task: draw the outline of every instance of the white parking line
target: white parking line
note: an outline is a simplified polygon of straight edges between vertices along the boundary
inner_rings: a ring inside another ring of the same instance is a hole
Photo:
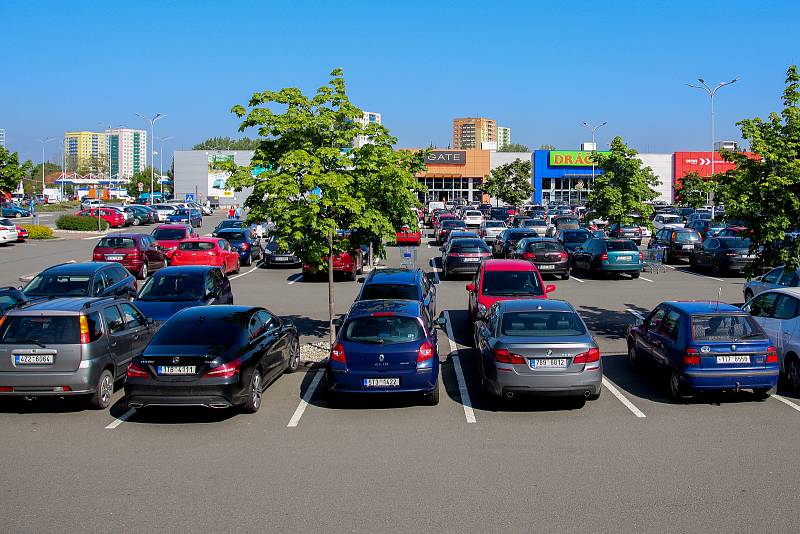
[[[631,309],[629,309],[625,310],[632,314],[636,317],[641,320],[644,320],[644,316],[640,313],[636,311]]]
[[[255,271],[258,267],[258,265],[254,266],[249,270],[243,273],[240,273],[229,277],[229,281],[249,274]]]
[[[666,264],[662,263],[663,266],[670,269],[675,270],[677,269],[673,266]]]
[[[799,412],[800,412],[800,405],[797,404],[787,399],[786,398],[776,394],[773,394],[772,397],[773,398],[785,404],[795,410]]]
[[[642,280],[652,283],[653,283],[653,280],[647,278],[642,276],[640,276],[639,279]]]
[[[102,235],[93,236],[81,238],[83,240],[91,240],[100,239],[106,236],[106,234],[102,234]]]
[[[577,282],[581,283],[585,283],[585,281],[581,279],[574,276],[575,275],[570,274],[570,279],[576,280]]]
[[[435,260],[432,258],[430,261],[430,266],[431,266],[433,270],[434,278],[435,278],[437,283],[441,282],[440,281],[440,278],[438,272],[438,268],[436,267]]]
[[[307,389],[294,413],[286,427],[297,427],[299,422],[315,391],[325,371],[322,367],[317,371],[311,383]]]
[[[108,429],[114,429],[127,420],[136,412],[136,408],[131,408],[104,428]]]
[[[461,366],[459,357],[457,354],[457,349],[454,338],[450,317],[448,312],[444,310],[444,314],[447,320],[446,326],[446,330],[452,358],[455,370],[461,399],[464,410],[465,417],[467,423],[475,423],[476,421],[474,413]]]
[[[642,412],[626,398],[610,380],[603,376],[602,381],[602,385],[607,389],[627,408],[638,418],[646,418],[645,414]]]
[[[291,276],[289,280],[288,281],[288,285],[292,285],[296,283],[302,279],[303,277],[302,273],[298,273],[296,274]]]
[[[725,282],[725,280],[720,278],[715,277],[701,274],[689,271],[690,270],[682,270],[678,271],[680,272],[694,276],[712,279],[721,282]]]

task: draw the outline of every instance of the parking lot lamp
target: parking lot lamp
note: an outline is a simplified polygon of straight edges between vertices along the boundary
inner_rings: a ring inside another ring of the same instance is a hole
[[[596,126],[584,121],[583,126],[591,130],[592,136],[592,144],[594,148],[595,153],[592,158],[592,188],[594,184],[595,174],[595,166],[596,164],[595,157],[597,153],[596,138],[596,131],[608,123],[604,121],[600,124]],[[580,199],[580,192],[579,194],[579,201]]]
[[[153,204],[154,180],[154,161],[153,161],[155,149],[154,125],[158,120],[168,117],[164,114],[158,113],[150,119],[142,114],[136,113],[137,116],[150,123],[151,130],[150,133],[151,148],[150,153],[151,171],[150,194],[150,203]]]

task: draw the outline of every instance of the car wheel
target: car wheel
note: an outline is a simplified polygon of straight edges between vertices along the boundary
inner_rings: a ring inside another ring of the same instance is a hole
[[[638,272],[632,272],[631,275],[632,279],[638,279],[640,277],[640,273]]]
[[[439,382],[438,377],[435,385],[433,391],[429,392],[425,394],[425,403],[431,406],[439,405]]]
[[[669,384],[670,395],[675,400],[686,400],[692,397],[688,394],[684,385],[684,379],[680,372],[676,370],[672,370],[670,375]]]
[[[238,258],[236,260],[236,268],[235,266],[234,274],[239,274],[240,270],[240,264]]]
[[[300,360],[300,348],[299,341],[296,337],[292,342],[291,349],[288,366],[287,365],[286,373],[291,373],[295,372],[299,368]]]
[[[796,357],[792,357],[787,359],[784,364],[785,370],[784,370],[787,382],[791,388],[796,391],[800,391],[800,360]]]
[[[561,275],[561,279],[564,280],[568,280],[570,277],[570,271],[567,271],[567,272]]]
[[[636,351],[635,344],[631,343],[628,349],[628,360],[631,366],[637,367],[639,363],[638,355]]]
[[[243,406],[243,411],[247,413],[256,413],[260,407],[262,399],[262,383],[261,374],[258,369],[254,369],[247,387],[247,397]]]
[[[134,217],[133,221],[133,225],[141,225],[141,219],[137,217]]]
[[[252,262],[252,256],[249,256],[242,265],[246,266],[250,266]]]
[[[90,398],[89,402],[92,407],[96,409],[106,409],[110,406],[114,390],[114,381],[112,373],[107,369],[101,373],[95,388],[95,392]]]
[[[669,253],[669,249],[664,249],[663,253],[662,262],[665,264],[670,264],[671,262],[670,254]]]
[[[772,388],[753,388],[753,393],[756,400],[761,401],[766,400],[771,395]]]
[[[148,276],[149,273],[147,263],[145,262],[142,267],[139,274],[139,278],[144,281]]]
[[[21,216],[21,214],[19,212],[15,212],[14,214],[14,218],[20,218]]]

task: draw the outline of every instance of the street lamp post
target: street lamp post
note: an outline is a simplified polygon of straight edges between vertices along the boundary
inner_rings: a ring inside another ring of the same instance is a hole
[[[167,117],[167,115],[159,113],[150,118],[136,112],[137,116],[150,123],[151,131],[151,151],[150,149],[151,157],[151,171],[150,194],[150,203],[153,204],[154,180],[154,169],[153,154],[155,151],[154,124],[159,120]]]
[[[594,148],[595,156],[597,152],[596,139],[596,131],[607,124],[605,121],[600,124],[596,126],[584,121],[583,126],[590,130],[592,134],[592,143]],[[595,164],[596,162],[593,154],[592,161],[592,187],[594,186],[595,172]],[[580,199],[580,192],[579,197]]]
[[[160,144],[158,153],[159,157],[160,171],[160,187],[162,198],[163,200],[163,143],[173,138],[173,136],[167,136],[165,137],[160,137],[158,140]]]
[[[45,144],[56,139],[52,137],[49,137],[44,139],[38,139],[42,144],[42,193],[44,196],[45,182]]]
[[[690,83],[686,84],[690,87],[702,90],[706,92],[710,96],[711,106],[711,177],[713,180],[715,161],[715,96],[718,90],[723,87],[737,82],[740,78],[736,77],[735,79],[725,82],[720,83],[712,89],[711,87],[707,85],[703,78],[697,78],[701,85],[696,85]],[[713,199],[713,194],[711,192],[707,198],[710,204]],[[714,217],[715,213],[714,205],[712,203],[712,218]]]

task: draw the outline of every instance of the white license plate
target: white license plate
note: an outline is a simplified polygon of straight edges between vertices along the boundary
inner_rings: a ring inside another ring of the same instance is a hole
[[[16,365],[48,365],[54,363],[54,356],[50,354],[30,354],[26,355],[14,355]]]
[[[278,262],[288,262],[289,257],[275,257],[274,260]]]
[[[464,258],[462,259],[466,262],[478,262],[482,259],[480,258],[469,257],[468,258]]]
[[[538,266],[539,270],[553,270],[555,269],[555,265],[544,264]]]
[[[744,259],[751,259],[755,257],[753,255],[743,254],[739,256]]]
[[[617,260],[623,262],[628,262],[632,261],[632,256],[619,256],[618,255]]]
[[[157,374],[162,375],[191,375],[196,374],[196,366],[157,366]]]
[[[750,357],[747,355],[728,355],[726,356],[717,356],[716,358],[717,364],[750,364]]]
[[[690,250],[694,249],[694,245],[682,245],[682,249],[685,250]]]
[[[550,358],[546,359],[529,359],[531,368],[565,368],[568,366],[569,360],[565,358]]]
[[[112,261],[119,261],[123,259],[123,255],[119,254],[109,254],[104,256],[106,259]]]
[[[400,378],[374,378],[372,379],[363,379],[363,387],[399,387],[400,383]]]

